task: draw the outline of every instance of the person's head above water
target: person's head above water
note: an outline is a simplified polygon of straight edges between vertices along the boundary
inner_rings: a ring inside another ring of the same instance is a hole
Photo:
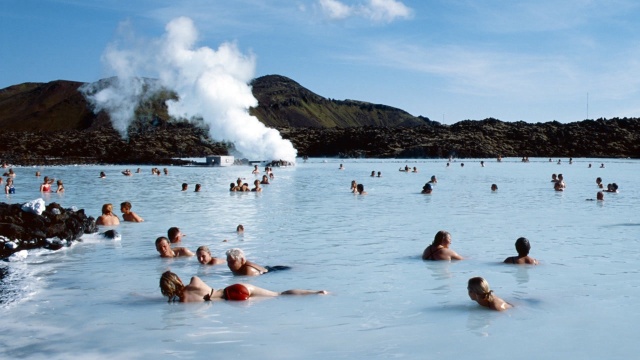
[[[473,294],[482,300],[491,301],[493,300],[493,292],[490,288],[488,282],[484,278],[480,277],[473,277],[468,280],[468,287],[467,287],[469,294]]]
[[[113,207],[111,203],[107,203],[102,206],[102,214],[105,215],[111,215],[113,211]]]
[[[519,237],[521,238],[518,238],[515,244],[515,247],[520,257],[521,256],[526,256],[529,254],[531,246],[530,245],[529,240],[524,237]]]
[[[182,237],[185,236],[183,235],[178,227],[172,227],[167,230],[168,239],[173,243],[180,242]]]
[[[180,278],[174,273],[170,271],[167,271],[162,274],[159,285],[163,295],[168,297],[168,302],[174,301],[176,297],[180,298],[182,294],[185,287]]]
[[[437,232],[432,243],[433,246],[441,246],[439,245],[445,246],[445,244],[449,241],[450,243],[451,236],[449,232],[445,231],[442,230]]]
[[[211,252],[209,248],[206,246],[201,246],[197,248],[196,254],[198,261],[202,264],[206,264],[210,262],[212,258]]]

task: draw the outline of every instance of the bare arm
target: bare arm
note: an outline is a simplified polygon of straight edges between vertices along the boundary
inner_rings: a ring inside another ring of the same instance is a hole
[[[189,249],[181,247],[177,247],[172,249],[176,255],[177,256],[194,256],[194,253],[189,250]]]

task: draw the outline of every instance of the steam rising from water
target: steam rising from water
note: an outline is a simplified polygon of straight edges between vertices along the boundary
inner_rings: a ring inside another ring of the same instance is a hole
[[[117,75],[117,79],[112,79],[107,86],[94,83],[83,88],[84,94],[97,111],[104,110],[108,112],[116,129],[126,136],[126,130],[133,119],[135,110],[139,102],[163,88],[175,90],[180,100],[167,102],[170,116],[189,119],[200,115],[210,127],[211,137],[233,142],[237,150],[249,159],[266,160],[282,159],[294,162],[297,152],[289,140],[283,140],[277,130],[268,128],[248,112],[248,108],[258,105],[248,84],[255,75],[255,56],[242,54],[233,43],[224,43],[216,50],[206,47],[195,47],[198,34],[191,19],[181,16],[168,23],[163,37],[143,44],[137,44],[128,49],[120,49],[115,45],[109,46],[102,58]],[[160,81],[156,82],[140,79],[143,73]]]

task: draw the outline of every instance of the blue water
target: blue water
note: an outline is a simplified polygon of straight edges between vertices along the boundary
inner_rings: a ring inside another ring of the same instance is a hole
[[[77,206],[97,218],[103,203],[130,201],[145,223],[123,223],[115,229],[123,236],[119,242],[88,234],[81,243],[58,251],[31,251],[25,261],[1,263],[3,296],[0,308],[0,357],[37,359],[170,358],[236,357],[278,359],[365,358],[502,359],[521,358],[631,358],[640,350],[635,333],[640,316],[636,306],[640,294],[639,255],[640,162],[633,160],[577,159],[571,166],[537,158],[523,164],[518,159],[492,160],[457,160],[447,167],[445,160],[360,160],[314,159],[290,168],[275,168],[275,179],[260,193],[229,193],[228,184],[240,176],[253,183],[252,166],[221,168],[169,167],[169,175],[154,176],[148,166],[130,178],[120,174],[124,166],[17,167],[16,194],[4,197],[3,202],[23,202],[41,197],[35,171],[64,180],[66,193],[44,195],[45,202],[57,202],[66,207]],[[292,288],[327,289],[330,295],[192,304],[168,304],[158,289],[159,274],[169,268],[186,281],[195,274],[216,289],[235,282],[248,282],[277,292]],[[261,265],[290,265],[293,269],[251,278],[233,277],[225,266],[201,266],[195,258],[160,259],[152,243],[171,226],[178,226],[186,235],[183,245],[193,250],[207,244],[217,257],[233,246],[244,249],[249,259]],[[481,308],[467,297],[466,282],[471,276],[485,276],[496,294],[516,307],[500,314]],[[452,248],[468,259],[458,262],[424,262],[419,257],[439,229],[452,233]],[[528,237],[540,266],[512,266],[501,264],[505,257],[515,255],[514,242],[520,236]],[[595,178],[620,185],[619,194],[605,194],[605,202],[585,201],[596,196]],[[563,173],[567,186],[565,193],[552,191],[551,173]],[[420,195],[421,187],[434,174],[439,180],[432,195]],[[351,179],[364,184],[368,195],[357,196],[348,192]],[[418,167],[419,173],[398,172],[405,164]],[[239,223],[246,227],[243,236],[234,231]],[[202,183],[202,193],[192,192],[195,183]],[[380,178],[368,177],[372,170],[383,172]],[[182,182],[189,182],[189,192],[180,192]],[[499,191],[490,192],[491,183],[497,183]],[[97,178],[100,171],[108,173],[105,179]]]

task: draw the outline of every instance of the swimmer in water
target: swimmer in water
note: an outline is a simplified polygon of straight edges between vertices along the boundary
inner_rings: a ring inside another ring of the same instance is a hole
[[[191,256],[195,255],[191,251],[183,247],[177,247],[171,248],[169,240],[165,237],[158,237],[155,242],[156,249],[160,255],[160,257],[167,258]]]
[[[234,275],[257,276],[269,272],[269,270],[264,267],[247,260],[244,253],[241,249],[237,248],[233,248],[226,252],[227,258],[227,263],[229,268]]]
[[[239,224],[236,229],[236,232],[239,234],[244,232],[244,226],[241,224]]]
[[[464,258],[448,247],[452,244],[451,238],[451,234],[446,231],[439,231],[435,236],[432,244],[427,247],[424,251],[422,257],[423,260],[463,260]]]
[[[50,192],[51,190],[51,185],[56,181],[53,179],[49,179],[48,175],[47,177],[46,175],[43,180],[43,182],[40,186],[40,192]]]
[[[187,191],[188,189],[188,184],[186,183],[182,183],[182,186],[181,191]]]
[[[373,177],[375,177],[375,171],[372,171],[370,176]]]
[[[197,184],[196,183],[194,192],[200,192],[201,188],[201,184]]]
[[[434,175],[432,175],[429,182],[428,183],[432,184],[436,184],[438,182],[436,176]]]
[[[96,225],[103,225],[108,226],[119,225],[120,223],[119,219],[117,215],[113,214],[113,208],[112,204],[108,203],[102,206],[102,215],[98,217],[96,221]]]
[[[503,262],[509,264],[528,264],[537,265],[538,261],[528,255],[531,247],[529,241],[523,237],[519,237],[515,243],[515,247],[519,256],[510,257],[506,258]]]
[[[181,242],[182,237],[186,236],[181,231],[178,227],[172,227],[168,229],[167,233],[167,237],[170,241],[172,243],[176,243]]]
[[[257,178],[254,182],[254,188],[251,189],[252,192],[262,192],[262,188],[260,186],[260,180],[257,180]]]
[[[270,184],[269,179],[266,174],[262,176],[262,181],[259,183],[264,184]]]
[[[364,191],[364,187],[363,184],[357,184],[356,188],[358,196],[359,195],[366,195],[367,193],[368,192]]]
[[[352,193],[356,193],[357,191],[357,182],[354,180],[352,180],[350,190]]]
[[[99,177],[102,178],[106,178],[106,176],[105,172],[102,171],[102,173],[101,171]]]
[[[9,177],[8,177],[6,181],[5,190],[5,194],[15,194],[15,188],[13,184],[13,179]]]
[[[494,192],[498,190],[498,188],[496,184],[492,184],[491,187],[491,191],[495,191]]]
[[[339,170],[344,170],[344,168],[343,164],[340,164],[339,166]]]
[[[234,284],[222,289],[216,290],[209,286],[196,276],[192,277],[189,284],[184,285],[178,276],[170,271],[167,271],[162,274],[160,281],[160,288],[163,295],[168,297],[169,302],[175,301],[175,297],[180,302],[200,302],[218,300],[230,300],[241,301],[249,299],[251,297],[274,297],[282,295],[299,295],[322,294],[327,294],[326,290],[308,290],[294,289],[281,292],[276,292],[258,287],[251,284]]]
[[[219,258],[213,257],[212,258],[211,252],[207,246],[201,246],[197,249],[196,254],[197,258],[200,263],[204,265],[212,265],[225,264],[227,260]]]
[[[498,311],[503,311],[513,306],[492,293],[494,292],[490,288],[488,283],[483,277],[474,277],[469,279],[467,288],[470,299],[476,301],[480,305]]]
[[[598,187],[598,188],[603,189],[604,187],[604,185],[602,183],[602,179],[601,177],[597,177],[596,179],[596,183]]]
[[[585,199],[588,201],[593,201],[595,200],[600,201],[604,201],[604,193],[603,191],[599,191],[597,194],[596,199],[591,198]]]
[[[431,194],[432,192],[432,185],[430,183],[426,183],[423,187],[421,193],[424,194]]]
[[[56,193],[63,193],[65,190],[62,180],[57,180],[57,188]]]
[[[145,220],[139,216],[131,210],[132,206],[130,202],[126,201],[121,203],[121,211],[123,215],[123,221],[132,222],[142,222]]]
[[[258,165],[254,165],[254,170],[253,168],[252,174],[259,174],[260,172],[259,168],[258,170]]]

